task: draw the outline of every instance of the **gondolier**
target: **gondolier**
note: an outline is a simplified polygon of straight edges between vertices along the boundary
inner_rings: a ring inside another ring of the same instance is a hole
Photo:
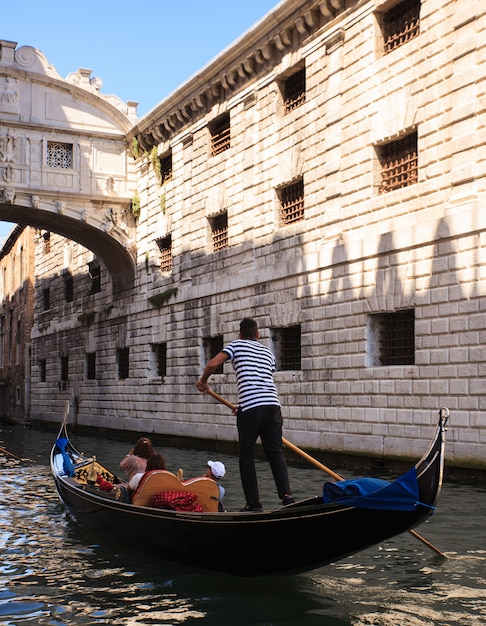
[[[238,388],[239,404],[236,414],[239,440],[239,464],[241,481],[246,500],[246,505],[243,511],[259,511],[263,509],[260,499],[254,459],[254,451],[256,440],[260,437],[266,457],[271,467],[279,497],[285,506],[295,501],[290,490],[287,467],[282,447],[282,418],[279,398],[273,377],[275,369],[275,358],[271,350],[258,341],[259,335],[257,322],[250,318],[244,318],[240,324],[239,338],[229,344],[207,363],[201,376],[195,386],[203,393],[208,393],[208,378],[227,360],[231,361],[235,371]]]

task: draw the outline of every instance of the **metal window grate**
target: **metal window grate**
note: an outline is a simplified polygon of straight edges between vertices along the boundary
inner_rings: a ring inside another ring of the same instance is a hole
[[[73,160],[73,145],[59,142],[47,142],[47,159],[46,163],[48,167],[67,169],[71,169]]]
[[[160,167],[161,183],[163,184],[171,180],[173,172],[172,167],[172,155],[171,153],[160,159]]]
[[[420,29],[420,12],[421,0],[404,0],[392,8],[383,15],[384,52],[387,53],[399,47],[419,35]]]
[[[291,327],[275,328],[271,329],[271,338],[274,352],[276,357],[277,369],[285,371],[292,370],[301,370],[301,325],[289,326]]]
[[[304,216],[304,184],[302,179],[281,189],[279,193],[280,195],[281,208],[280,210],[281,220],[284,225],[289,224],[303,220]]]
[[[414,309],[395,312],[380,316],[380,361],[381,365],[413,365],[415,362],[415,326]]]
[[[88,265],[88,273],[91,280],[90,294],[100,293],[101,289],[101,268],[97,262],[89,262]]]
[[[230,148],[230,141],[231,137],[230,128],[230,117],[228,114],[222,116],[210,125],[211,141],[211,154],[214,156]]]
[[[64,382],[68,381],[69,369],[69,363],[68,356],[61,356],[60,362],[61,376],[60,381]]]
[[[418,179],[418,162],[417,133],[413,133],[401,139],[380,147],[380,161],[382,169],[379,192],[383,193],[408,186],[417,183]]]
[[[287,113],[302,105],[306,99],[306,81],[305,68],[296,72],[284,81],[284,100],[285,112]]]
[[[228,221],[227,214],[226,212],[214,217],[210,219],[212,237],[213,251],[215,252],[228,247]]]
[[[205,360],[207,361],[211,359],[223,350],[223,337],[224,336],[220,335],[212,337],[206,338],[203,341],[203,345],[205,356]],[[214,374],[223,374],[223,364],[214,371]]]
[[[165,237],[156,240],[158,246],[161,254],[160,261],[160,268],[161,272],[168,273],[172,272],[173,263],[172,246],[172,238],[170,234]]]
[[[47,374],[46,361],[45,359],[40,359],[38,363],[39,378],[39,382],[46,382],[47,378]]]

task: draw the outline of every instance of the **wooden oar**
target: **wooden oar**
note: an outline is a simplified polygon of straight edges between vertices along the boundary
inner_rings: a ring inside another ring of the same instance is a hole
[[[289,441],[282,437],[282,443],[317,467],[325,472],[337,481],[343,481],[344,478],[331,470],[321,463],[316,459]],[[446,559],[447,555],[441,551],[414,530],[410,529],[408,532],[437,554]],[[234,412],[236,411],[238,407],[210,389],[206,392],[215,399],[228,407]]]
[[[20,461],[25,462],[32,462],[30,459],[26,458],[22,458],[10,452],[4,448],[2,447],[0,447],[0,452],[4,453],[4,454],[13,458]]]

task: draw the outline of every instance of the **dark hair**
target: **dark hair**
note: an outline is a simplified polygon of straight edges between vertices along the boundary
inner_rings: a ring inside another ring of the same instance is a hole
[[[254,319],[248,318],[244,318],[240,324],[240,333],[243,339],[255,339],[258,331],[258,327],[257,323]]]
[[[157,469],[162,470],[166,470],[166,465],[164,457],[159,453],[154,453],[147,459],[146,471],[157,470]]]
[[[147,438],[142,438],[137,441],[134,447],[132,453],[136,456],[147,459],[154,453],[152,442]]]

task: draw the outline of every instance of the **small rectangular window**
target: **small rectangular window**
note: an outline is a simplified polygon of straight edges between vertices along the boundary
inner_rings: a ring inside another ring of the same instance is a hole
[[[160,158],[160,174],[161,184],[164,184],[172,179],[173,172],[172,159],[172,152],[171,152]]]
[[[46,365],[46,359],[39,359],[38,364],[39,382],[46,382],[46,372],[47,374]]]
[[[64,280],[64,293],[65,301],[68,302],[72,302],[73,300],[74,293],[73,286],[73,276],[69,273],[68,273],[63,276]]]
[[[306,99],[306,75],[305,68],[302,68],[287,78],[283,84],[283,94],[285,113],[287,113],[304,104]]]
[[[220,116],[209,125],[209,129],[211,137],[211,154],[214,156],[230,148],[231,133],[230,132],[230,117],[229,112]]]
[[[72,169],[73,165],[73,144],[49,141],[47,143],[47,157],[46,164],[48,167],[65,169]]]
[[[369,366],[406,365],[413,365],[415,361],[415,318],[414,309],[390,313],[372,314],[368,316],[367,341],[367,361]]]
[[[382,25],[384,45],[384,52],[387,53],[401,46],[419,35],[420,31],[420,16],[421,0],[403,0],[385,12],[382,17]]]
[[[167,375],[167,343],[160,343],[156,344],[151,344],[151,365],[150,369],[152,374],[162,378]]]
[[[127,379],[129,376],[129,348],[121,348],[117,350],[118,377],[120,379]]]
[[[378,152],[381,169],[381,183],[379,189],[379,193],[385,193],[414,184],[418,182],[418,150],[417,131],[402,138],[378,147]]]
[[[44,254],[49,254],[51,249],[51,233],[48,231],[44,231],[43,235],[42,235],[44,242]]]
[[[43,311],[46,311],[50,309],[50,289],[51,288],[47,287],[42,290],[42,305]]]
[[[303,178],[291,184],[283,187],[278,190],[278,192],[280,203],[280,217],[283,225],[288,225],[300,221],[304,219],[304,185]]]
[[[161,253],[160,260],[160,268],[161,272],[166,273],[171,273],[173,265],[172,246],[172,236],[173,235],[169,234],[164,237],[157,239],[156,242]]]
[[[203,346],[205,358],[206,363],[208,361],[221,352],[223,348],[223,335],[217,335],[219,336],[209,337],[203,339]],[[222,365],[213,373],[218,374],[223,374],[223,367]]]
[[[228,247],[228,220],[227,211],[209,219],[211,230],[213,253]]]
[[[278,328],[271,328],[271,335],[272,346],[276,359],[276,364],[277,370],[301,370],[301,325],[294,325],[294,326]]]
[[[86,380],[96,380],[96,352],[91,353],[86,353]]]
[[[88,263],[88,271],[90,279],[91,279],[90,294],[94,294],[101,291],[101,269],[99,264],[95,261]]]
[[[66,382],[67,383],[68,382],[69,374],[69,363],[68,356],[61,356],[60,361],[60,379],[61,383],[63,383],[62,387],[63,389],[67,388]]]

